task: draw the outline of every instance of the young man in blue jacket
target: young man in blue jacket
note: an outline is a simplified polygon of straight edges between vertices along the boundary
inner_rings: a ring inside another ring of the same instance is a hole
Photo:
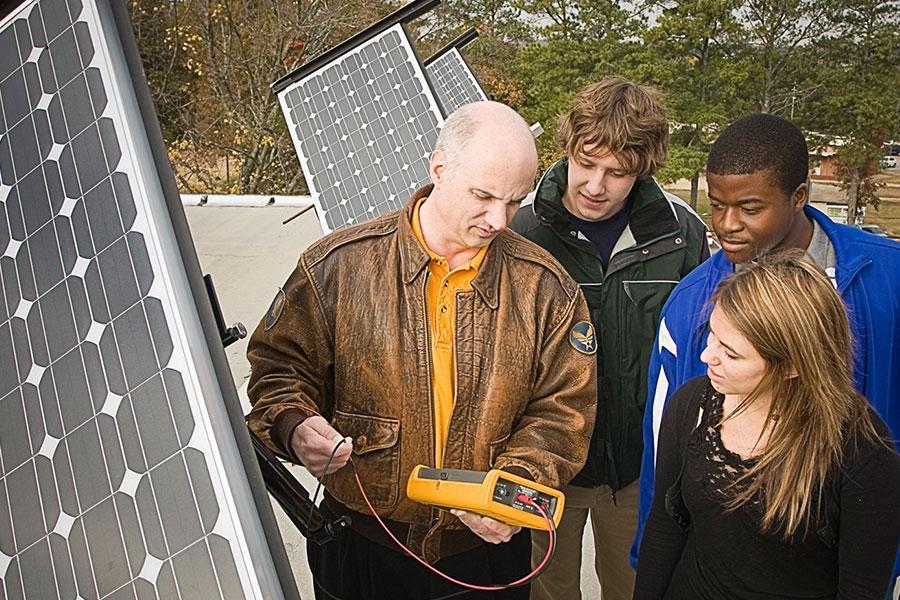
[[[640,485],[640,516],[631,558],[635,563],[643,527],[652,503],[656,441],[666,400],[686,381],[707,371],[699,357],[705,345],[709,312],[708,299],[721,281],[750,260],[769,252],[800,247],[830,276],[846,305],[856,345],[855,385],[889,426],[896,440],[900,432],[900,243],[832,222],[826,215],[807,205],[808,148],[802,132],[790,122],[769,114],[757,114],[742,118],[727,128],[711,147],[707,165],[707,179],[713,226],[723,249],[683,279],[669,297],[662,311],[650,363],[647,404],[644,421],[644,447]]]

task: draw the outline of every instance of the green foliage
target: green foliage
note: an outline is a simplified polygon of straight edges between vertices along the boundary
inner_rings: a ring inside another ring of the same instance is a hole
[[[746,95],[739,92],[747,83],[749,61],[743,52],[743,37],[735,13],[740,4],[738,0],[687,0],[666,3],[654,26],[647,28],[643,34],[645,53],[639,69],[642,79],[652,82],[666,93],[667,110],[671,125],[670,152],[672,164],[661,175],[667,178],[677,175],[694,181],[691,204],[696,205],[696,181],[705,162],[708,146],[728,123],[748,108]]]
[[[524,0],[519,4],[528,22],[541,23],[532,27],[533,40],[522,47],[513,65],[515,76],[526,83],[521,111],[526,120],[541,122],[546,132],[538,142],[543,155],[558,153],[553,138],[559,116],[566,111],[572,98],[579,89],[607,75],[630,75],[631,57],[640,51],[636,35],[643,26],[640,15],[624,10],[620,3],[603,0],[591,0],[575,3],[564,0]]]
[[[835,28],[825,36],[818,46],[816,77],[823,85],[810,110],[816,112],[810,119],[818,129],[840,140],[841,180],[848,194],[849,219],[854,219],[860,207],[871,204],[876,208],[878,203],[877,186],[872,178],[883,155],[882,147],[883,141],[900,136],[900,104],[896,95],[900,86],[900,40],[896,34],[900,23],[895,3],[876,0],[849,0],[836,7],[830,16]]]
[[[529,122],[540,121],[546,132],[538,142],[543,167],[560,155],[552,134],[577,90],[612,73],[655,85],[665,94],[671,129],[669,162],[657,176],[662,182],[700,178],[710,143],[729,122],[751,112],[772,112],[788,117],[808,132],[841,142],[842,175],[853,205],[877,204],[878,190],[872,179],[884,140],[900,138],[900,35],[896,2],[883,0],[448,0],[409,26],[420,55],[426,57],[472,26],[481,36],[463,51],[489,95],[518,109]],[[282,0],[129,0],[134,26],[163,129],[183,190],[234,193],[298,193],[306,189],[271,83],[299,65],[399,7],[400,1],[331,0],[323,3]]]
[[[681,179],[692,179],[699,171],[705,167],[708,152],[704,148],[676,145],[671,145],[669,152],[668,159],[665,166],[654,176],[662,184],[672,183]]]
[[[841,0],[745,0],[737,12],[743,35],[748,39],[743,50],[749,70],[748,89],[752,91],[754,108],[760,112],[780,114],[790,117],[796,104],[820,87],[810,76],[807,57],[802,51],[818,42],[831,27],[831,16]]]

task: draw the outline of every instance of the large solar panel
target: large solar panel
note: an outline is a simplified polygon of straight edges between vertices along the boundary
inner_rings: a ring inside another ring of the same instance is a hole
[[[426,64],[426,72],[434,88],[436,97],[443,111],[444,116],[448,116],[461,106],[473,102],[488,100],[487,96],[477,79],[457,48],[452,48]]]
[[[166,206],[179,206],[155,121],[137,61],[123,3],[110,6],[106,0],[43,0],[23,2],[0,20],[0,368],[0,597],[7,599],[93,598],[140,599],[279,597],[294,585],[275,566],[279,547],[267,544],[259,492],[251,489],[233,415],[226,412],[226,388],[220,386],[224,356],[200,323],[210,310],[196,293],[199,270],[190,240],[175,234],[184,224],[183,213],[169,212]]]
[[[396,24],[367,39],[279,91],[278,96],[324,231],[329,232],[401,208],[415,189],[428,181],[428,158],[444,121],[402,24]]]

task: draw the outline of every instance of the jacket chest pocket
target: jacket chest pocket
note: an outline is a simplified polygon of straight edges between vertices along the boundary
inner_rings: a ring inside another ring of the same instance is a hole
[[[673,280],[655,279],[653,280],[622,280],[621,285],[625,298],[619,303],[621,312],[619,316],[630,339],[638,347],[650,346],[655,336],[658,319],[662,308],[678,281]]]
[[[673,280],[660,280],[623,280],[622,284],[624,293],[634,307],[643,312],[658,315],[664,303],[679,281]]]
[[[389,418],[357,413],[352,413],[336,410],[332,419],[332,426],[343,435],[353,439],[353,461],[357,464],[360,481],[373,505],[380,508],[389,508],[395,505],[398,499],[400,460],[400,419]],[[346,467],[333,475],[331,493],[338,499],[346,502],[353,498],[355,505],[362,500],[350,467]]]

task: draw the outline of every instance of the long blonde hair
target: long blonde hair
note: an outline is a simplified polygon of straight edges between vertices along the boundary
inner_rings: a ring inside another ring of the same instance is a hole
[[[737,481],[727,507],[734,510],[757,496],[764,498],[761,531],[782,530],[785,541],[808,528],[814,507],[820,507],[829,472],[841,464],[845,441],[860,434],[878,440],[865,400],[853,387],[853,342],[845,306],[827,276],[798,249],[768,255],[722,282],[710,300],[766,361],[766,373],[759,385],[733,412],[738,414],[747,408],[762,391],[771,392],[771,404],[763,431],[770,430],[769,438],[757,461]]]

